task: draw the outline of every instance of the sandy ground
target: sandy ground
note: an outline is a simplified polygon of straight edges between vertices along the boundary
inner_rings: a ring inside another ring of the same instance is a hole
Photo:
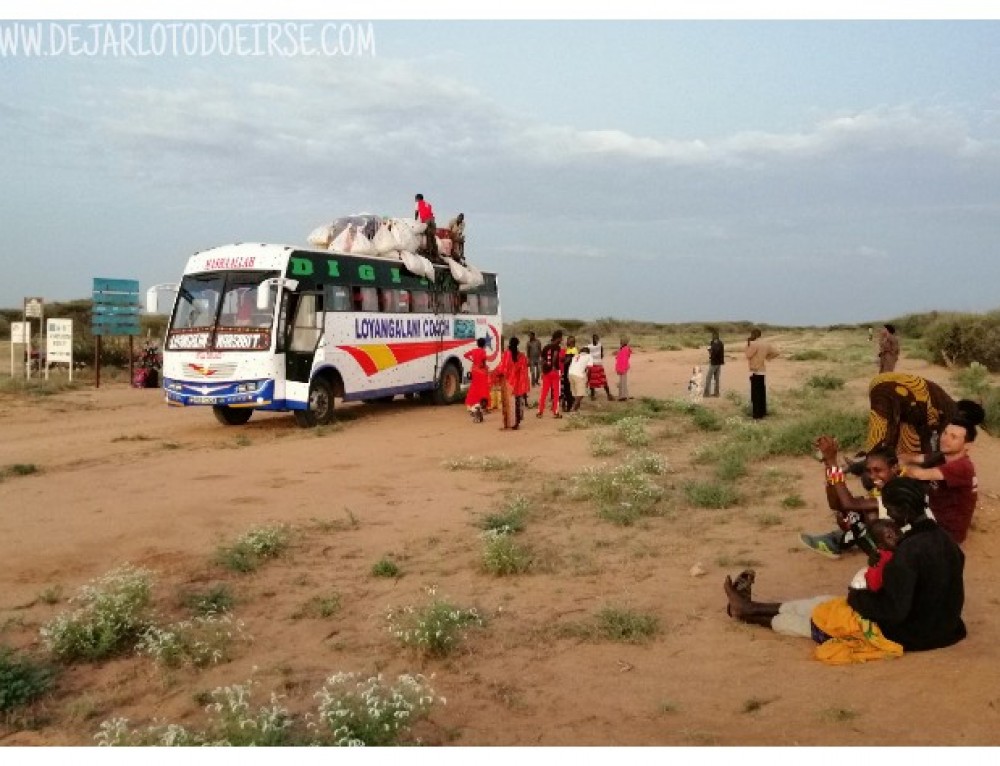
[[[244,428],[222,428],[205,408],[167,408],[159,392],[113,384],[42,398],[0,397],[0,466],[32,462],[41,472],[0,481],[0,642],[20,648],[38,648],[38,628],[61,610],[80,585],[127,561],[155,571],[157,611],[164,620],[184,617],[177,595],[186,589],[226,582],[238,599],[235,613],[255,640],[229,663],[203,671],[161,671],[148,660],[133,657],[69,667],[34,715],[41,724],[30,731],[0,724],[0,743],[7,745],[89,744],[102,719],[122,715],[138,723],[160,718],[196,724],[203,720],[197,693],[254,677],[298,711],[308,710],[325,676],[337,671],[434,674],[434,689],[447,699],[416,732],[425,743],[467,745],[995,745],[1000,743],[1000,565],[994,545],[998,527],[1000,447],[985,433],[974,446],[982,497],[966,552],[967,640],[953,648],[860,666],[830,668],[811,659],[811,644],[728,620],[720,581],[750,559],[759,571],[755,595],[768,601],[843,590],[862,562],[859,555],[829,562],[799,546],[798,532],[828,529],[820,467],[810,458],[776,460],[752,469],[741,507],[724,511],[685,508],[622,528],[599,519],[591,505],[558,494],[582,468],[609,460],[591,457],[591,430],[566,430],[566,421],[528,419],[520,432],[500,432],[496,418],[475,426],[460,407],[438,408],[415,401],[343,407],[353,418],[321,434],[296,428],[291,415],[259,414]],[[471,631],[461,649],[443,660],[424,660],[399,647],[386,630],[387,607],[424,603],[429,585],[458,605],[476,606],[490,618],[486,628]],[[537,553],[534,573],[500,578],[482,572],[478,521],[514,491],[532,498],[532,513],[521,539]],[[292,524],[296,534],[289,554],[248,576],[229,573],[212,562],[217,546],[266,521]],[[681,397],[692,365],[703,362],[703,350],[659,351],[637,349],[631,383],[634,396]],[[585,640],[564,627],[586,621],[608,604],[656,615],[662,631],[639,645]],[[706,469],[691,465],[690,452],[709,436],[667,421],[653,423],[654,446],[672,465],[667,486]],[[820,367],[779,359],[769,367],[769,390],[776,398]],[[511,472],[453,471],[444,462],[471,456],[505,456],[518,462]],[[310,597],[339,593],[342,610],[328,618],[298,616]],[[733,356],[723,371],[723,387],[747,396],[745,363]],[[370,577],[371,566],[387,553],[400,563],[404,576],[394,580]],[[786,478],[780,492],[754,492],[768,470]],[[900,366],[947,384],[947,372],[918,362]],[[866,378],[848,384],[859,408],[864,408]],[[705,403],[729,417],[738,409],[724,397]],[[806,501],[803,508],[783,509],[780,498],[796,492]],[[39,594],[58,586],[65,597],[50,605]],[[600,401],[586,407],[624,407]]]

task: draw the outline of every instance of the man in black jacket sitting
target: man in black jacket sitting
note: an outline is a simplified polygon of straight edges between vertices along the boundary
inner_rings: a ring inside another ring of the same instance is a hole
[[[847,603],[859,615],[877,624],[884,637],[903,646],[904,651],[920,651],[946,647],[966,638],[966,628],[961,616],[964,600],[964,553],[950,536],[925,514],[926,501],[924,483],[908,477],[895,477],[885,484],[882,493],[882,501],[890,517],[899,524],[904,533],[892,558],[885,566],[882,588],[877,591],[849,588]],[[783,633],[817,637],[808,611],[800,607],[823,599],[775,603],[755,602],[739,591],[728,576],[725,583],[730,613],[735,619],[778,629],[773,621],[781,614]],[[794,627],[789,624],[795,616],[800,616],[802,624]]]

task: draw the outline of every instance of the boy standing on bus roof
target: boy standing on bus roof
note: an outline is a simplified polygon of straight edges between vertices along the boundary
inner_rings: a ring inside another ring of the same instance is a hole
[[[422,223],[426,224],[425,233],[426,250],[432,259],[438,259],[438,253],[436,239],[436,225],[433,210],[431,204],[425,200],[423,195],[419,193],[415,195],[415,205],[416,203],[414,218]]]

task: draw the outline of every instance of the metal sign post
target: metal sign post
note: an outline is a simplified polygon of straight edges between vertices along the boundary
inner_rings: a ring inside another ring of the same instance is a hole
[[[28,340],[26,346],[26,377],[30,379],[33,365],[32,354],[32,345],[31,336],[32,334],[31,319],[40,319],[40,328],[43,317],[43,311],[44,299],[40,297],[26,297],[24,300],[23,317],[26,321],[28,326]]]
[[[139,334],[139,319],[140,305],[138,280],[94,278],[93,285],[92,333],[95,337],[95,389],[100,387],[100,361],[101,341],[103,336],[125,335],[129,336],[129,379],[133,377],[133,337]]]
[[[14,345],[27,345],[30,338],[30,327],[28,322],[11,322],[10,326],[11,332],[11,355],[10,372],[12,378],[16,371]]]

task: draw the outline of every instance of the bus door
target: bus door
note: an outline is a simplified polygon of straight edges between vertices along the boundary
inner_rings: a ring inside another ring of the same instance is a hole
[[[440,289],[431,292],[432,308],[436,321],[435,353],[434,380],[439,380],[442,363],[442,356],[446,352],[445,341],[446,337],[449,333],[450,323],[447,319],[455,313],[455,293],[446,289]]]
[[[286,357],[286,379],[292,382],[309,383],[316,351],[322,339],[324,324],[323,295],[319,292],[292,293],[285,292],[287,303],[284,314],[288,319],[282,335]]]

